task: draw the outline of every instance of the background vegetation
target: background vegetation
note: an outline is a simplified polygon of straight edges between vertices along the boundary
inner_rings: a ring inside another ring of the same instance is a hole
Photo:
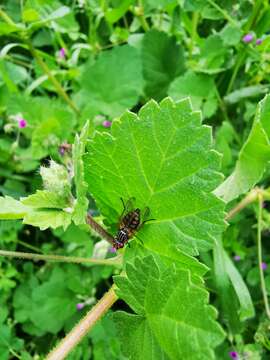
[[[0,182],[0,241],[1,253],[0,286],[0,359],[42,359],[53,347],[106,292],[115,283],[119,300],[67,358],[72,359],[268,359],[270,353],[268,296],[270,292],[269,248],[268,244],[270,220],[269,207],[270,111],[269,84],[270,8],[267,1],[134,0],[80,1],[7,0],[0,7]],[[110,245],[84,221],[87,211],[95,220],[114,235],[121,210],[120,196],[126,200],[133,195],[137,207],[149,206],[154,220],[143,228],[136,239],[116,259]],[[11,258],[15,251],[76,257],[62,262],[32,261]],[[213,143],[210,128],[200,124],[201,118],[197,110],[201,110],[203,124],[212,126]]]

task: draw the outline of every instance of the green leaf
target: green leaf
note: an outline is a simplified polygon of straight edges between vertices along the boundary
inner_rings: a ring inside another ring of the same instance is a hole
[[[0,21],[0,36],[9,34],[13,32],[21,31],[23,29],[21,28],[15,24],[14,25],[12,24],[8,24],[5,22]]]
[[[49,208],[62,209],[66,207],[70,206],[70,203],[62,196],[55,192],[53,192],[46,190],[37,190],[37,192],[25,198],[21,198],[21,203],[25,205],[29,206],[33,208]]]
[[[126,277],[117,275],[114,279],[119,289],[118,293],[121,298],[125,300],[136,314],[131,314],[124,312],[116,312],[114,316],[122,344],[122,353],[130,359],[177,359],[204,360],[215,359],[214,348],[223,341],[224,334],[221,328],[215,320],[216,312],[214,308],[208,305],[208,294],[205,290],[191,282],[189,271],[176,270],[172,267],[161,269],[152,256],[141,259],[136,259],[134,265],[128,263],[126,267]]]
[[[87,193],[88,186],[84,178],[84,171],[83,156],[85,152],[85,147],[88,135],[89,127],[89,122],[87,122],[83,128],[79,137],[78,134],[75,138],[72,155],[73,159],[74,174],[74,178],[76,189],[76,197],[72,219],[76,225],[85,223],[86,216],[88,207],[88,200],[86,195]]]
[[[241,327],[240,320],[238,315],[239,305],[237,300],[228,275],[226,269],[225,257],[225,253],[222,244],[221,239],[218,239],[215,244],[213,251],[214,266],[213,267],[214,279],[217,290],[218,295],[218,299],[222,310],[221,315],[231,332],[235,334],[239,334]]]
[[[66,211],[54,210],[49,209],[47,210],[34,210],[25,214],[23,221],[24,224],[27,224],[38,227],[42,230],[44,230],[48,228],[52,228],[54,229],[61,226],[65,229],[70,225],[71,221],[71,213],[65,212]]]
[[[232,46],[236,45],[240,42],[242,34],[241,29],[240,27],[234,25],[230,25],[229,22],[222,30],[220,33],[220,35],[225,45]]]
[[[0,219],[21,219],[27,214],[30,209],[29,207],[14,199],[11,197],[7,196],[5,197],[0,197]]]
[[[216,34],[214,34],[205,39],[201,47],[201,53],[198,57],[198,61],[196,65],[195,70],[208,74],[215,74],[225,70],[227,66],[227,63],[230,59],[230,55],[232,55],[228,49],[223,43],[222,37]]]
[[[125,113],[118,121],[114,121],[110,133],[98,133],[89,143],[85,162],[86,180],[89,185],[89,189],[96,201],[103,215],[107,217],[112,222],[117,223],[119,215],[122,211],[121,197],[125,199],[136,197],[136,207],[143,209],[148,206],[155,221],[147,223],[140,231],[139,237],[143,239],[145,247],[159,253],[169,253],[181,250],[189,254],[198,254],[199,250],[206,250],[212,247],[213,239],[221,233],[224,228],[223,217],[223,202],[216,198],[211,192],[221,180],[221,176],[217,171],[220,164],[220,157],[212,148],[211,128],[201,125],[201,116],[199,112],[193,112],[188,98],[175,104],[171,99],[166,98],[159,105],[153,101],[148,102],[140,111],[138,116],[130,112]]]
[[[28,126],[24,129],[24,135],[32,140],[32,155],[34,159],[38,159],[44,157],[50,153],[50,149],[59,146],[62,141],[66,141],[69,139],[71,131],[75,122],[74,114],[64,105],[60,102],[48,98],[36,97],[28,97],[20,95],[13,95],[8,102],[8,115],[15,115],[20,114],[27,122]]]
[[[255,313],[254,307],[252,301],[249,291],[241,275],[237,269],[234,265],[226,252],[224,250],[225,264],[226,270],[230,279],[237,296],[240,304],[240,320],[243,321],[248,319],[252,317],[254,317]]]
[[[11,326],[1,324],[0,331],[0,356],[1,360],[6,360],[10,359],[11,354],[10,349],[12,349],[13,353],[17,351],[22,350],[24,345],[24,341],[23,340],[16,337]]]
[[[107,10],[106,9],[105,16],[106,20],[111,24],[115,23],[116,22],[125,15],[125,14],[128,10],[130,6],[134,1],[132,0],[122,0],[115,8],[111,8]]]
[[[222,197],[227,202],[228,202],[236,198],[240,195],[246,192],[259,182],[262,177],[270,158],[270,144],[269,140],[270,132],[270,125],[269,121],[270,113],[270,95],[266,95],[264,99],[259,102],[251,131],[239,154],[234,171],[232,173],[215,191],[215,194]]]
[[[16,290],[13,301],[13,305],[15,309],[15,317],[17,321],[23,324],[32,325],[32,329],[35,335],[42,335],[48,332],[55,334],[62,329],[65,324],[76,312],[76,303],[77,301],[75,292],[69,289],[69,279],[72,273],[70,270],[69,272],[70,267],[63,267],[55,266],[46,280],[41,285],[38,281],[37,278],[32,275],[24,280]],[[77,273],[79,270],[72,267],[73,272]]]
[[[146,83],[145,86],[145,92],[148,97],[160,100],[166,96],[169,85],[173,79],[181,73],[184,69],[184,63],[183,50],[177,43],[175,38],[168,36],[165,32],[161,32],[156,30],[150,30],[144,36],[142,46],[142,52],[143,74]]]
[[[90,62],[84,66],[84,70],[81,77],[80,86],[82,89],[80,95],[84,104],[91,105],[103,114],[112,116],[112,117],[120,115],[123,111],[134,106],[142,93],[143,82],[141,61],[138,50],[128,45],[114,48],[113,50],[102,52],[94,63]]]
[[[215,83],[213,77],[205,74],[197,74],[193,72],[189,71],[182,76],[176,78],[172,83],[169,89],[169,95],[173,97],[173,99],[178,100],[186,97],[190,97],[193,104],[196,110],[203,109],[203,114],[205,117],[209,117],[213,115],[216,111],[218,103],[217,104],[216,90]]]
[[[262,94],[263,94],[267,93],[269,89],[269,85],[254,85],[252,86],[244,87],[240,89],[236,90],[229,94],[224,97],[225,102],[232,104],[236,103],[242,100],[245,100],[250,97],[256,97]]]

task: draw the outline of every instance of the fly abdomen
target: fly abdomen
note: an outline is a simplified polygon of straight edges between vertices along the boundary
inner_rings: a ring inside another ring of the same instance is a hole
[[[129,232],[127,228],[123,228],[119,230],[114,239],[114,247],[117,249],[124,247],[124,245],[128,242],[129,238]]]

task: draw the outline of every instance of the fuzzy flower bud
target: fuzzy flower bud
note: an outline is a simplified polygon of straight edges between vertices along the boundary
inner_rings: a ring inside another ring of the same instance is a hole
[[[50,166],[48,167],[43,167],[43,165],[40,169],[40,174],[42,178],[44,187],[45,189],[56,193],[66,198],[70,198],[71,196],[71,186],[68,172],[66,168],[62,165],[56,163],[55,161],[51,160],[50,162]]]

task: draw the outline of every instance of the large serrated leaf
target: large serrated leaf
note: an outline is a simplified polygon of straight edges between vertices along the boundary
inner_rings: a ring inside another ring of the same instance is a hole
[[[211,248],[214,237],[219,236],[224,227],[223,218],[223,203],[211,193],[221,180],[221,176],[217,171],[220,161],[220,157],[212,148],[211,128],[201,125],[201,117],[200,112],[193,112],[188,99],[175,103],[168,97],[162,101],[159,106],[155,101],[151,101],[142,108],[137,116],[129,112],[125,113],[118,121],[114,121],[111,134],[106,133],[98,134],[88,144],[88,153],[85,158],[86,178],[90,190],[102,212],[112,222],[117,223],[119,214],[123,211],[120,197],[127,199],[134,196],[136,200],[136,206],[142,209],[148,205],[151,210],[151,218],[157,219],[151,223],[146,224],[140,232],[140,236],[144,241],[144,246],[159,253],[164,251],[174,253],[179,249],[191,255],[198,254],[199,250],[206,250]]]
[[[115,281],[119,289],[119,294],[137,314],[130,314],[123,312],[117,312],[114,316],[122,343],[122,351],[130,360],[151,359],[174,359],[206,360],[215,359],[214,348],[222,342],[224,335],[222,329],[215,321],[216,313],[215,309],[208,305],[208,293],[199,286],[194,285],[191,281],[189,271],[180,271],[173,268],[167,269],[161,269],[152,256],[135,261],[134,265],[126,264],[126,277],[122,276],[115,277]]]

